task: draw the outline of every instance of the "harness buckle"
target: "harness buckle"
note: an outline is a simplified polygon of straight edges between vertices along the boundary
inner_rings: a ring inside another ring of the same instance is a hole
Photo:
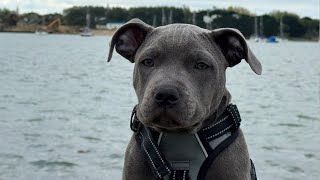
[[[137,132],[139,131],[141,127],[141,123],[140,122],[136,117],[136,111],[137,105],[133,108],[130,121],[130,127],[133,132]]]

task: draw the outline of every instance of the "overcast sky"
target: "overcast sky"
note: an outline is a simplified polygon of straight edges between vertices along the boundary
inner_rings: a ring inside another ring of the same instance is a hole
[[[117,6],[125,7],[148,6],[172,6],[181,7],[185,5],[189,7],[193,10],[205,9],[212,8],[214,5],[218,8],[223,8],[231,6],[237,6],[244,7],[250,10],[250,11],[259,15],[271,12],[271,11],[276,10],[287,11],[295,13],[302,17],[308,16],[312,18],[319,19],[319,0],[0,0],[0,8],[7,8],[12,10],[16,9],[17,5],[19,6],[19,9],[21,13],[33,11],[41,14],[57,12],[62,14],[62,10],[76,5],[79,6],[85,5],[106,6],[108,3],[110,7]]]

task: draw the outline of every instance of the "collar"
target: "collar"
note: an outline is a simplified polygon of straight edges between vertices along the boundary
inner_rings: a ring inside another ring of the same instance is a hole
[[[146,159],[153,172],[158,179],[179,179],[176,177],[181,177],[180,179],[186,179],[185,176],[195,179],[201,174],[201,170],[207,160],[210,159],[210,164],[218,154],[226,147],[233,142],[236,136],[233,136],[237,131],[240,125],[241,119],[236,105],[229,104],[216,123],[201,129],[197,132],[192,134],[182,133],[177,133],[157,132],[141,123],[136,116],[136,105],[133,110],[131,117],[130,127],[135,133],[139,144],[146,157]]]

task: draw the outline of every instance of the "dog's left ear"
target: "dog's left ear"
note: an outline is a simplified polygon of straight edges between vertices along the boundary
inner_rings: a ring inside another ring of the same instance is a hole
[[[134,56],[137,50],[140,46],[144,40],[148,32],[152,30],[154,28],[153,27],[145,23],[141,20],[137,18],[134,18],[118,29],[113,36],[111,41],[108,59],[108,63],[111,60],[114,48],[116,49],[116,50],[119,54],[133,63],[134,61]]]
[[[229,67],[235,66],[236,64],[240,63],[242,59],[245,59],[250,66],[251,68],[256,74],[261,75],[262,71],[262,67],[260,62],[259,61],[252,52],[248,46],[244,37],[239,30],[231,28],[223,28],[221,29],[217,29],[212,31],[211,34],[214,40],[218,45],[222,51],[222,52],[225,56],[229,64]]]

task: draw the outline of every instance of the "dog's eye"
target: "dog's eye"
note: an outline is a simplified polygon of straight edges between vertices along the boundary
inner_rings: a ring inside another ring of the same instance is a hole
[[[148,67],[153,67],[154,65],[154,64],[153,60],[149,59],[144,59],[146,60],[141,61],[142,64]]]
[[[208,69],[210,66],[202,62],[198,63],[194,66],[195,69],[202,70]]]

